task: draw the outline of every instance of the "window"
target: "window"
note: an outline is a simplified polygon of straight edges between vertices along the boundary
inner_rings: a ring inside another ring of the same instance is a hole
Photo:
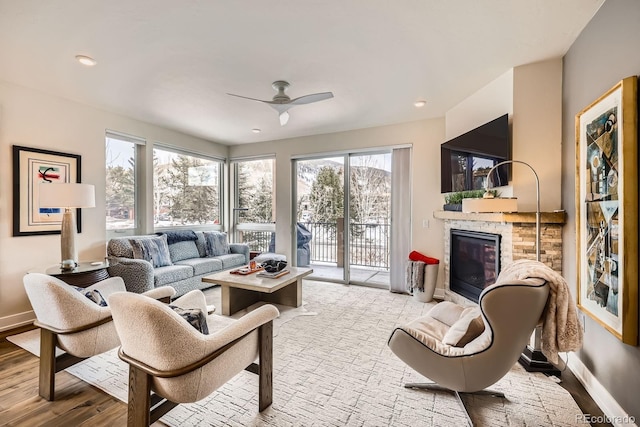
[[[154,224],[155,228],[182,226],[190,226],[220,224],[221,220],[222,172],[223,168],[222,161],[191,153],[174,151],[169,149],[154,148],[153,152]]]
[[[235,206],[233,210],[233,218],[235,230],[234,240],[248,244],[251,250],[260,252],[273,251],[272,235],[275,231],[275,212],[274,181],[275,159],[271,158],[263,158],[234,161],[235,187]]]
[[[144,146],[144,140],[112,132],[107,132],[105,141],[106,153],[106,230],[113,231],[135,230],[137,225],[136,218],[136,182],[137,146]]]
[[[484,157],[467,153],[451,151],[451,191],[480,190],[485,188],[486,178],[489,171],[493,166],[501,161],[500,159]],[[502,168],[497,171],[501,180],[506,183],[506,175]]]

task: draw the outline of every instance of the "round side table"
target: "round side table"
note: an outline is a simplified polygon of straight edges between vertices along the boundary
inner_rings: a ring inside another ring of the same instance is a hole
[[[87,287],[99,281],[101,281],[110,277],[106,268],[110,266],[107,260],[103,262],[79,262],[77,266],[73,270],[63,271],[59,265],[52,266],[45,269],[44,273],[60,279],[70,285],[82,287]]]

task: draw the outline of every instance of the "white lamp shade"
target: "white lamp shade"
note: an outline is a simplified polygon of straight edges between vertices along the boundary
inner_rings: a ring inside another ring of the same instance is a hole
[[[41,183],[39,186],[39,206],[42,208],[82,208],[95,207],[95,189],[94,185],[77,183]]]

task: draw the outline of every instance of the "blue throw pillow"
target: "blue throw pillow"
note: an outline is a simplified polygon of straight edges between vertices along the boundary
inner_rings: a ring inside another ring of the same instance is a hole
[[[136,259],[142,259],[150,262],[155,267],[169,266],[172,265],[166,235],[162,235],[162,236],[138,239],[128,239],[133,249],[133,257]]]
[[[207,335],[209,334],[208,327],[206,320],[206,316],[201,309],[186,309],[172,305],[169,305],[169,307],[182,317],[192,326],[197,330],[203,334]]]
[[[105,299],[98,290],[94,290],[88,291],[84,288],[78,287],[74,287],[75,289],[81,293],[86,297],[95,303],[102,307],[106,307],[107,306],[107,302]]]
[[[229,254],[230,252],[227,236],[227,232],[221,232],[214,231],[210,232],[204,232],[206,256],[208,257],[212,257]]]

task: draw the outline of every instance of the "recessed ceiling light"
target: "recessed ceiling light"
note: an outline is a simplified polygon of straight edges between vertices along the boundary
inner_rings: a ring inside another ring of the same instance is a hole
[[[414,101],[414,106],[418,108],[420,108],[426,105],[426,101],[424,100],[419,100],[415,102]]]
[[[252,129],[252,132],[257,134],[261,132],[261,129],[257,128],[253,128],[255,129]]]
[[[97,61],[94,59],[88,56],[82,55],[76,55],[76,60],[82,64],[86,66],[92,66],[96,65]]]

